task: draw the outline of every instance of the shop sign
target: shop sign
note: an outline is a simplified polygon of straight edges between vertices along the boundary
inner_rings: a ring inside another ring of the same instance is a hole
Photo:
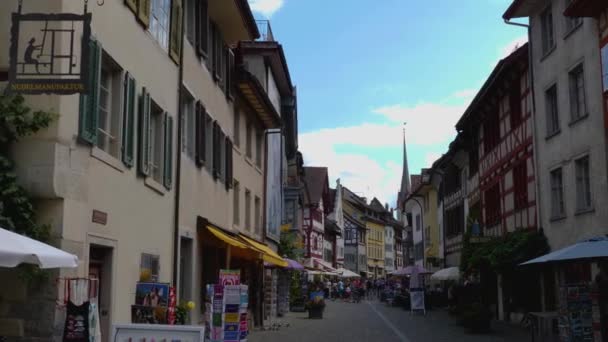
[[[20,12],[12,14],[12,20],[9,71],[9,83],[8,90],[13,93],[32,94],[64,94],[87,93],[88,89],[89,70],[88,66],[90,53],[89,44],[91,32],[91,13],[78,14],[68,13],[51,14],[37,13],[30,13],[24,14]]]
[[[231,285],[240,285],[240,270],[234,270],[222,269],[220,270],[219,279],[219,283],[224,286]]]

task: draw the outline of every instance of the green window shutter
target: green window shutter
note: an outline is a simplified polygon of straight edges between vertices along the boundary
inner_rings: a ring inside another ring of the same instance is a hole
[[[225,140],[226,148],[226,155],[225,180],[226,190],[228,190],[233,187],[233,145],[231,140],[230,140],[227,136]]]
[[[175,63],[179,64],[181,52],[183,36],[182,34],[183,16],[183,4],[182,0],[172,0],[171,15],[170,37],[169,48],[169,53],[171,58]]]
[[[213,175],[216,180],[219,176],[220,160],[220,148],[219,144],[220,130],[217,121],[213,121],[213,130],[212,128],[213,135],[212,141],[213,141],[212,147],[213,165]]]
[[[226,84],[227,89],[226,93],[229,99],[234,100],[235,97],[236,83],[235,56],[233,50],[227,47],[227,53]]]
[[[138,10],[138,5],[137,0],[126,0],[124,1],[128,8],[135,14],[137,14]]]
[[[139,171],[143,176],[150,176],[151,151],[150,120],[150,112],[151,102],[150,95],[144,86],[141,93],[139,111],[140,115],[139,120],[139,147],[138,154],[139,158],[138,161]]]
[[[196,40],[197,50],[200,55],[204,57],[208,56],[209,46],[209,29],[208,6],[208,0],[197,0],[196,17]]]
[[[90,89],[88,94],[82,94],[80,97],[79,124],[79,137],[81,140],[94,145],[97,141],[98,112],[99,98],[99,81],[101,70],[101,56],[102,48],[101,43],[92,39],[89,42],[89,57],[88,66],[90,73],[89,77]]]
[[[164,163],[164,177],[163,182],[166,189],[171,189],[172,185],[173,167],[173,118],[165,112],[164,116],[165,118],[165,134]]]
[[[205,162],[205,110],[200,100],[196,104],[195,119],[195,130],[196,134],[195,139],[195,157],[196,163],[198,167],[202,167]]]
[[[138,10],[137,12],[140,23],[146,28],[148,28],[150,22],[151,6],[151,1],[153,0],[138,0]]]
[[[132,167],[134,163],[134,146],[135,124],[135,105],[136,87],[135,80],[131,74],[128,71],[125,76],[124,93],[123,125],[122,138],[122,162],[128,167]]]

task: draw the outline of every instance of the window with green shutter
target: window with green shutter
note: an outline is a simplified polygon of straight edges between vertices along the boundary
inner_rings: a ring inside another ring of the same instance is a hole
[[[231,140],[230,140],[227,136],[225,140],[226,150],[226,165],[225,169],[226,174],[225,179],[226,190],[227,190],[233,187],[233,145]]]
[[[217,179],[220,174],[220,170],[221,148],[219,143],[220,139],[220,128],[216,120],[213,123],[213,145],[212,149],[213,153],[213,165],[212,169],[214,178]]]
[[[165,112],[165,135],[164,140],[165,146],[164,150],[163,181],[164,187],[170,190],[172,186],[173,166],[173,118]]]
[[[128,8],[135,14],[137,14],[138,10],[138,5],[137,0],[126,0],[124,1]]]
[[[101,63],[102,47],[100,42],[91,39],[89,42],[90,51],[88,65],[90,71],[89,76],[90,90],[88,94],[82,94],[80,97],[79,124],[79,138],[83,141],[93,145],[97,142],[98,111],[99,97],[99,81],[101,70]]]
[[[170,37],[169,48],[169,53],[171,58],[175,63],[179,64],[181,52],[183,36],[182,34],[183,16],[183,0],[172,0],[171,15]]]
[[[138,161],[139,171],[143,176],[150,176],[151,150],[150,119],[151,98],[146,88],[142,88],[142,93],[140,97],[139,115],[139,145],[138,154],[139,158]]]
[[[124,97],[123,122],[122,139],[122,159],[124,164],[128,167],[132,167],[134,163],[134,145],[135,129],[136,85],[135,80],[131,74],[128,71],[125,76]]]
[[[205,137],[205,128],[206,124],[205,115],[205,109],[202,103],[199,100],[196,104],[195,122],[196,130],[195,146],[196,163],[198,167],[202,167],[205,163],[206,159],[206,151],[205,144],[206,146]]]
[[[145,28],[148,28],[150,21],[151,0],[138,0],[138,8],[137,15],[140,22]]]
[[[198,53],[202,56],[206,58],[208,54],[209,50],[209,29],[208,6],[208,0],[198,0],[196,8],[196,44]]]
[[[236,79],[235,60],[235,56],[233,50],[227,47],[227,52],[226,75],[226,94],[230,100],[234,100],[236,91]]]

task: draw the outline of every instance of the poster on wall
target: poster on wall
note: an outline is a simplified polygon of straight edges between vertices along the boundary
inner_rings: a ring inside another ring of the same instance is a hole
[[[135,305],[153,307],[167,307],[169,302],[169,283],[150,283],[138,282],[136,286],[136,292]]]
[[[167,324],[167,309],[163,307],[155,307],[136,305],[131,305],[131,322],[138,324]]]

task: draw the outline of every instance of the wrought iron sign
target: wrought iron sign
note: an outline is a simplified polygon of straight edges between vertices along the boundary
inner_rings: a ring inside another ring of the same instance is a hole
[[[17,14],[12,12],[12,20],[8,90],[15,93],[38,94],[50,93],[61,94],[88,93],[88,79],[89,43],[91,32],[91,13],[87,13],[85,0],[85,9],[82,15],[70,13],[49,14],[37,13],[21,14],[21,0]]]

